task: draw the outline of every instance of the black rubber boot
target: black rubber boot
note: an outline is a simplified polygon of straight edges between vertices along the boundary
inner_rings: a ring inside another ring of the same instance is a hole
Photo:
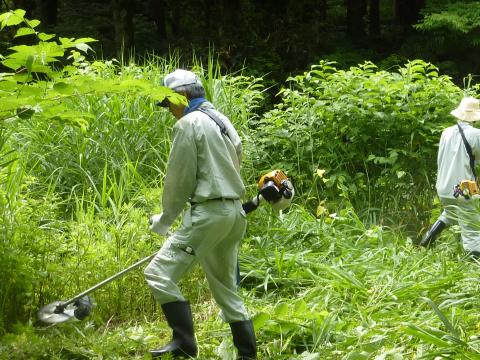
[[[233,338],[233,342],[238,351],[237,360],[250,360],[257,359],[256,348],[256,340],[252,320],[247,320],[245,321],[233,322],[228,325],[230,325]]]
[[[193,323],[191,310],[189,302],[183,301],[177,301],[168,303],[162,305],[162,309],[168,324],[173,330],[171,342],[159,349],[150,351],[152,358],[160,358],[165,355],[170,354],[174,357],[196,357],[198,352],[197,346],[194,333]]]
[[[427,232],[426,234],[419,244],[421,246],[426,247],[430,247],[433,243],[439,234],[445,229],[446,225],[445,223],[439,220],[437,220],[430,228]]]

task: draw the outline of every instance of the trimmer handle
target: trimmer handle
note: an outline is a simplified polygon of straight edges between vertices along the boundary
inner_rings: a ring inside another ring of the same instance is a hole
[[[263,196],[259,194],[255,196],[250,200],[242,204],[242,207],[246,214],[248,214],[252,212],[258,208],[260,204],[261,201],[265,199],[262,197]]]

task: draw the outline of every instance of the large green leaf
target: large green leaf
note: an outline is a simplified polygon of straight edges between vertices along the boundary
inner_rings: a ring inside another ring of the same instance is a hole
[[[15,35],[15,37],[25,36],[28,35],[35,34],[35,30],[32,28],[24,27],[22,27],[18,29]]]
[[[74,91],[74,86],[66,82],[60,81],[62,82],[57,82],[54,84],[52,89],[57,93],[65,95],[71,95]]]
[[[159,87],[154,87],[150,89],[148,94],[152,99],[157,101],[161,101],[167,97],[172,103],[177,104],[183,103],[184,105],[187,102],[185,97],[175,92],[168,88],[161,86],[157,86]]]
[[[58,58],[64,56],[64,49],[55,43],[49,42],[42,42],[38,45],[30,46],[24,45],[20,45],[9,48],[15,52],[6,56],[2,63],[6,66],[16,71],[22,67],[28,68],[27,69],[32,72],[41,72],[48,73],[54,70],[50,68],[45,67],[50,63],[58,61]]]
[[[33,28],[37,27],[40,23],[40,21],[36,19],[29,20],[25,19],[24,19],[26,24],[32,28]]]
[[[54,38],[56,36],[53,34],[39,33],[38,36],[41,41],[48,41]]]
[[[11,11],[1,14],[0,15],[0,30],[3,30],[5,27],[10,26],[18,25],[24,21],[25,10],[21,9],[16,9],[18,10]]]
[[[59,37],[60,42],[64,48],[70,48],[74,47],[84,52],[86,52],[92,48],[86,43],[93,42],[98,41],[92,38],[81,38],[77,39],[71,38],[65,38]]]

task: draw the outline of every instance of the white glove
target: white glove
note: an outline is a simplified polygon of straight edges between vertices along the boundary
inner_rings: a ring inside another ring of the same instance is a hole
[[[150,228],[150,230],[162,236],[164,236],[167,234],[168,230],[169,227],[165,225],[160,223],[161,218],[163,214],[155,214],[157,215],[152,215],[149,220]]]

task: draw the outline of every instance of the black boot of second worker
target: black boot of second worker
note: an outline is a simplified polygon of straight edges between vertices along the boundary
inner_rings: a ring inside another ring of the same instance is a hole
[[[446,224],[440,220],[437,220],[430,228],[422,240],[419,244],[421,246],[426,247],[430,247],[441,232],[446,228]]]

